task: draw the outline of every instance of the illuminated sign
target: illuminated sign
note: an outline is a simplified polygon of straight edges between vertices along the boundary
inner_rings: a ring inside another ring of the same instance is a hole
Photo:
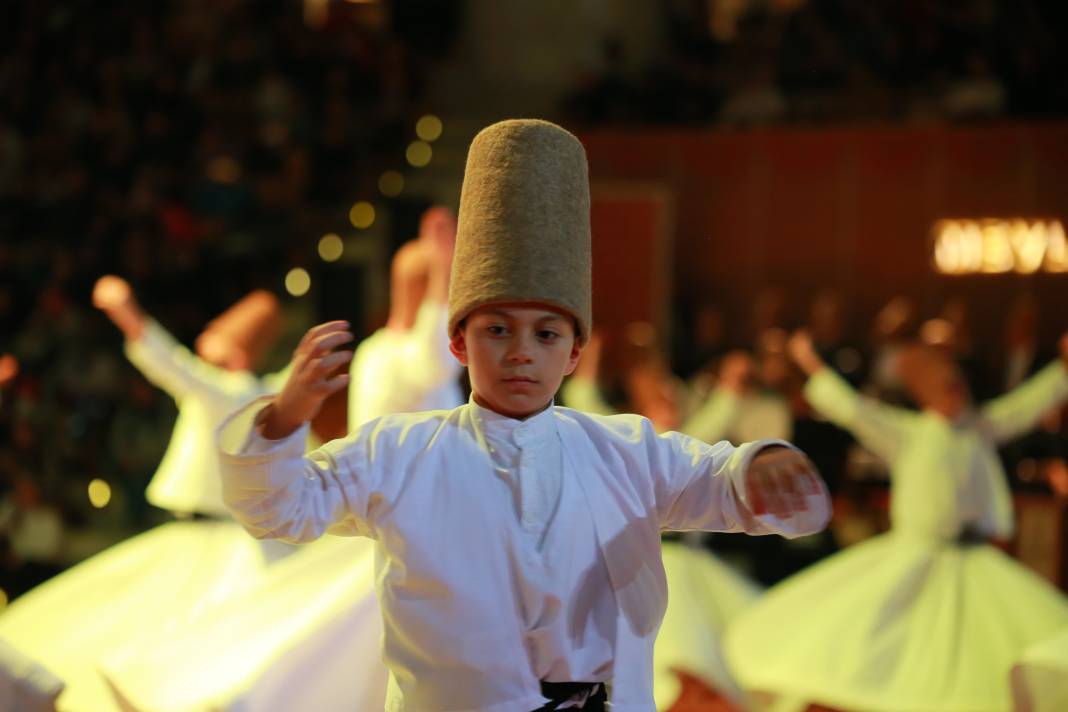
[[[1038,272],[1057,273],[1068,272],[1068,246],[1062,221],[1054,219],[950,219],[937,221],[933,227],[934,263],[937,272],[953,275],[984,273],[989,274],[1009,273],[1030,274]]]

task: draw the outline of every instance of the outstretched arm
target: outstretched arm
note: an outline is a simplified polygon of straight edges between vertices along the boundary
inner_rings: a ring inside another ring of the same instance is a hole
[[[92,297],[94,306],[100,309],[115,323],[125,336],[125,354],[145,377],[177,401],[194,392],[216,394],[226,389],[227,372],[200,359],[181,344],[160,325],[144,313],[127,282],[119,277],[109,275],[98,279]]]
[[[662,529],[743,532],[754,534],[778,534],[788,537],[802,536],[821,530],[829,520],[831,508],[826,488],[809,459],[786,442],[778,441],[757,441],[736,447],[725,441],[710,445],[678,433],[669,433],[641,439],[651,448],[648,458],[653,470]]]
[[[861,395],[825,364],[814,348],[810,336],[803,330],[793,335],[788,343],[788,353],[808,377],[804,390],[804,395],[811,405],[824,416],[839,426],[851,432],[863,445],[888,462],[892,462],[899,452],[916,415],[904,409],[895,408]]]
[[[1059,341],[1060,357],[1029,379],[1008,393],[985,404],[980,411],[985,429],[996,442],[1001,443],[1008,441],[1031,430],[1044,415],[1068,398],[1068,334],[1064,334]]]

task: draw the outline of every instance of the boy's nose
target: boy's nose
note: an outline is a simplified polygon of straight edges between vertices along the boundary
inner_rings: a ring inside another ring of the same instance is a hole
[[[532,352],[527,339],[517,338],[511,342],[507,357],[510,362],[517,363],[530,363],[532,360]]]

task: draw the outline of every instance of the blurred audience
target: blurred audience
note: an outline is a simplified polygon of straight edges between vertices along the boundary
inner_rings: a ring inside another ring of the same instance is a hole
[[[961,2],[850,2],[846,0],[684,0],[662,4],[668,39],[659,58],[642,77],[628,81],[620,71],[624,52],[617,42],[605,42],[600,76],[588,78],[566,102],[573,119],[593,123],[754,125],[791,122],[940,119],[965,122],[1003,116],[1043,116],[1063,113],[1068,107],[1068,85],[1058,68],[1065,63],[1066,10],[1062,4],[1029,0],[968,0]]]
[[[0,589],[12,597],[63,567],[166,516],[145,504],[144,488],[159,462],[176,414],[173,403],[153,392],[123,359],[120,337],[90,303],[95,278],[113,271],[128,280],[146,305],[188,346],[209,317],[253,288],[281,284],[284,273],[315,249],[313,237],[338,228],[356,194],[372,192],[383,169],[397,167],[421,109],[424,70],[411,47],[388,22],[368,21],[362,8],[334,2],[318,24],[305,22],[301,2],[263,3],[239,0],[119,4],[59,0],[8,7],[1,28],[0,91],[5,99],[0,124],[0,444]],[[91,505],[87,486],[98,477],[110,486],[111,502],[102,510]]]

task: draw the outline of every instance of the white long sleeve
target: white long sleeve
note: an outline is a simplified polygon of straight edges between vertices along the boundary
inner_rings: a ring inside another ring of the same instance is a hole
[[[1003,443],[1031,430],[1043,416],[1068,398],[1068,372],[1062,360],[1057,359],[1010,392],[986,403],[980,408],[980,416],[986,433],[997,443]]]
[[[129,359],[147,379],[178,401],[194,393],[209,397],[248,390],[250,374],[232,372],[209,364],[191,352],[154,320],[147,319],[141,338],[125,342],[125,353]]]
[[[851,432],[866,447],[889,463],[893,462],[903,447],[910,431],[920,415],[904,409],[890,406],[858,393],[829,367],[825,367],[809,378],[804,388],[804,395],[811,405],[823,415],[839,426]]]

